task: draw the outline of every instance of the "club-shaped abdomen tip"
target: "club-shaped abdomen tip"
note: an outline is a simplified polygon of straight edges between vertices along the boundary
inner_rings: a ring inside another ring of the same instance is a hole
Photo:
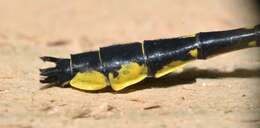
[[[55,67],[46,68],[42,69],[39,69],[40,75],[41,76],[40,83],[50,84],[54,84],[58,82],[58,78],[57,76],[59,71],[58,70],[57,66]],[[54,62],[56,65],[60,59],[58,58],[46,56],[43,56],[39,58],[41,59],[41,60],[45,62]]]
[[[52,67],[52,68],[39,69],[41,78],[40,82],[42,83],[46,83],[50,84],[57,83],[58,79],[57,74],[58,76],[58,69],[56,67]]]
[[[38,69],[40,70],[40,75],[43,76],[51,76],[55,75],[58,71],[58,69],[54,67],[50,68],[42,69]]]
[[[70,63],[70,59],[57,58],[55,57],[44,56],[39,58],[45,62],[51,62],[55,63],[55,67],[50,67],[42,69],[39,69],[40,75],[41,76],[40,83],[42,83],[50,85],[61,86],[72,78]]]

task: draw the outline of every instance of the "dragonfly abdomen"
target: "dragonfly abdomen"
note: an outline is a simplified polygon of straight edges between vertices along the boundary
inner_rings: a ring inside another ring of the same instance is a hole
[[[111,85],[112,88],[117,91],[121,90],[129,86],[137,83],[148,77],[158,78],[178,70],[186,63],[192,60],[199,59],[204,59],[228,52],[245,48],[254,47],[260,47],[260,24],[254,28],[250,29],[243,28],[239,29],[225,31],[205,32],[196,34],[193,36],[166,39],[152,40],[147,40],[142,43],[139,42],[103,47],[96,51],[94,51],[71,55],[70,59],[63,59],[51,57],[41,57],[45,61],[50,61],[56,63],[56,68],[41,69],[41,75],[45,77],[41,82],[46,83],[60,85],[67,83],[76,88],[84,90],[99,90]]]

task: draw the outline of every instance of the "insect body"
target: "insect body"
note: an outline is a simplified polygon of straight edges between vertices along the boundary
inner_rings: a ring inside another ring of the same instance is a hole
[[[182,67],[187,62],[197,59],[205,59],[219,54],[250,47],[260,47],[260,24],[251,29],[242,28],[233,30],[212,32],[207,32],[199,33],[191,37],[183,37],[167,39],[151,40],[147,40],[142,43],[138,42],[130,43],[129,44],[115,45],[101,48],[97,51],[94,51],[71,55],[70,59],[50,57],[40,57],[44,61],[48,61],[56,63],[56,67],[44,69],[40,69],[40,75],[45,78],[39,81],[42,83],[47,83],[51,85],[56,85],[61,86],[67,84],[79,89],[92,91],[102,89],[108,86],[112,86],[113,90],[118,91],[139,82],[148,77],[158,78],[170,73],[174,73],[177,69]]]

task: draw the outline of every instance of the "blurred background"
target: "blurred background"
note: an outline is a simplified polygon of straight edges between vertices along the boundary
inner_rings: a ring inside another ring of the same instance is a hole
[[[211,1],[199,0],[195,2],[188,0],[166,0],[162,1],[156,0],[143,1],[129,0],[123,1],[113,0],[109,1],[103,0],[90,0],[84,1],[78,0],[74,1],[52,0],[53,1],[46,0],[34,1],[36,0],[14,1],[0,0],[0,12],[1,20],[0,29],[1,35],[10,38],[14,38],[39,45],[45,43],[49,43],[57,41],[65,41],[74,47],[69,46],[69,50],[76,52],[79,50],[85,50],[115,43],[119,43],[135,41],[141,41],[146,39],[163,38],[178,36],[187,35],[202,31],[207,31],[228,29],[246,26],[254,26],[258,21],[259,17],[257,14],[255,0],[229,0],[225,1],[219,0]]]
[[[0,0],[0,128],[19,128],[72,127],[76,128],[85,127],[152,127],[162,128],[171,127],[214,127],[218,128],[233,127],[260,127],[260,102],[259,85],[260,69],[259,48],[253,48],[230,53],[205,61],[196,61],[188,65],[189,70],[175,77],[154,80],[135,85],[132,91],[121,93],[104,92],[100,93],[91,93],[83,92],[69,88],[62,89],[56,87],[40,91],[39,75],[38,68],[50,66],[39,61],[39,56],[48,55],[62,57],[68,57],[72,53],[87,51],[114,44],[163,38],[168,38],[193,34],[198,32],[224,30],[245,27],[252,27],[259,23],[260,9],[258,0],[141,0],[76,0],[72,1],[58,0]]]

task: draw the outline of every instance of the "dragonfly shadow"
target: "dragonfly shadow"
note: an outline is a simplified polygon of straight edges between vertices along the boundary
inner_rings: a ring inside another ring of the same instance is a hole
[[[164,88],[173,86],[177,86],[196,82],[196,79],[199,78],[213,79],[226,78],[252,78],[257,77],[255,78],[260,78],[260,68],[258,69],[237,69],[231,72],[226,72],[217,70],[203,69],[194,68],[190,68],[183,71],[183,72],[179,74],[175,74],[169,75],[165,77],[159,78],[160,79],[149,78],[137,84],[131,86],[122,91],[119,92],[122,93],[128,93],[134,91],[150,88]]]

